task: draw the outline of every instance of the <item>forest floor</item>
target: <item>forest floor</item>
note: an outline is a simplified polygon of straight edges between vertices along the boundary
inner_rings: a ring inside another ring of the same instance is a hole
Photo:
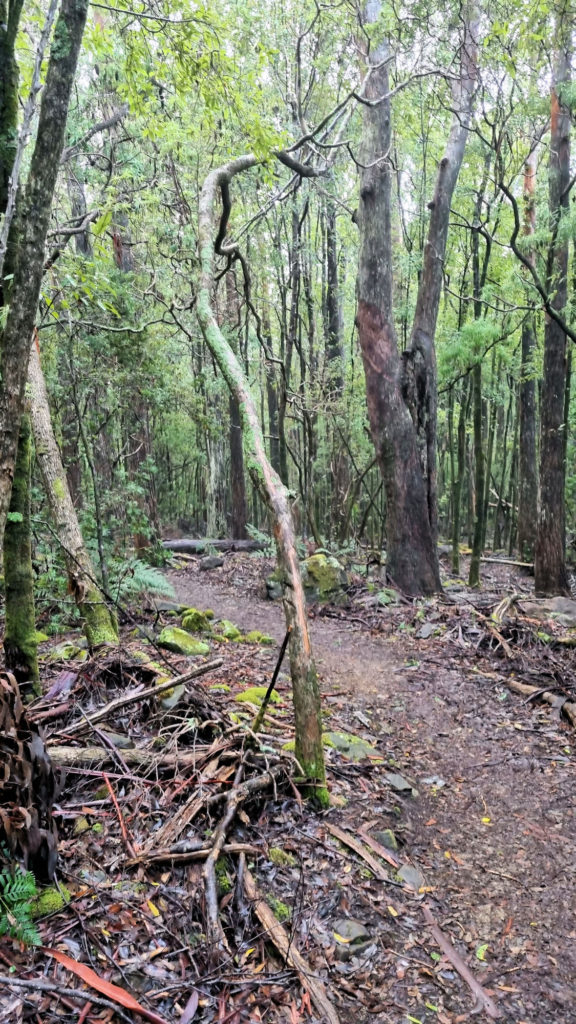
[[[401,843],[401,854],[422,872],[425,892],[415,899],[427,902],[481,984],[489,989],[506,1019],[515,1024],[570,1024],[576,1020],[576,823],[574,798],[576,741],[573,728],[561,719],[559,710],[524,699],[508,690],[503,679],[509,675],[542,686],[574,683],[574,650],[555,653],[544,642],[536,651],[519,644],[510,661],[486,634],[469,601],[488,612],[508,591],[533,596],[532,580],[507,565],[484,564],[482,593],[457,587],[458,605],[436,600],[364,611],[365,593],[347,609],[312,609],[311,633],[325,703],[330,710],[330,728],[342,728],[373,743],[387,763],[383,768],[371,767],[372,784],[362,787],[362,775],[345,788],[346,808],[328,815],[353,831],[392,828]],[[423,1024],[490,1019],[470,996],[451,964],[437,957],[416,904],[394,914],[395,891],[382,886],[374,904],[361,891],[344,876],[338,878],[339,894],[331,914],[359,919],[378,940],[379,954],[338,967],[360,996],[360,1004],[342,1018],[396,1024],[417,1020]],[[212,610],[248,629],[257,628],[281,640],[284,630],[282,606],[262,598],[265,565],[254,557],[230,555],[222,568],[200,573],[196,566],[170,574],[180,602]],[[395,792],[385,783],[372,788],[373,781],[393,770],[413,783],[415,795]],[[314,874],[307,882],[308,914],[323,916],[324,887],[314,894]],[[261,684],[268,680],[277,652],[261,650]]]
[[[228,554],[220,567],[202,572],[200,557],[167,572],[176,594],[175,602],[154,601],[126,616],[120,648],[95,657],[45,644],[42,675],[45,694],[28,712],[45,730],[54,762],[68,765],[56,808],[59,833],[59,875],[73,899],[39,924],[43,946],[37,953],[0,939],[0,1022],[104,1024],[146,1019],[159,1024],[335,1024],[406,1024],[460,1024],[498,1020],[506,1024],[576,1024],[574,885],[576,872],[575,770],[574,699],[574,631],[557,621],[532,619],[532,581],[509,565],[486,563],[479,593],[445,573],[445,595],[425,601],[382,604],[382,583],[353,575],[345,607],[312,605],[309,615],[322,692],[325,732],[332,734],[326,753],[332,807],[320,813],[303,803],[289,777],[293,765],[282,747],[293,738],[289,668],[284,664],[257,751],[245,732],[258,707],[244,702],[252,687],[268,686],[284,634],[282,607],[263,596],[272,561],[252,555]],[[225,642],[214,630],[203,635],[211,651],[191,660],[156,648],[161,627],[175,624],[176,609],[191,606],[273,638],[274,644]],[[171,675],[199,666],[202,675],[164,701],[137,695],[169,667]],[[213,900],[210,896],[210,856],[220,840]],[[519,599],[496,619],[491,613],[507,593]],[[113,710],[128,688],[137,702]],[[90,726],[85,718],[104,706],[107,715]],[[140,1003],[121,1002],[129,991]]]

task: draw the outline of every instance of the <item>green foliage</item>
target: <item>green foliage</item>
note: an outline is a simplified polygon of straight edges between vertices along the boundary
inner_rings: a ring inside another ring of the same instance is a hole
[[[15,866],[7,866],[0,869],[0,937],[4,935],[28,945],[39,945],[41,940],[37,929],[32,920],[33,908],[33,902],[38,895],[35,878],[31,872],[25,872]]]
[[[127,560],[116,559],[111,561],[109,565],[109,584],[111,593],[116,601],[132,600],[144,594],[157,595],[171,599],[175,597],[174,589],[160,570],[137,558],[132,558]]]

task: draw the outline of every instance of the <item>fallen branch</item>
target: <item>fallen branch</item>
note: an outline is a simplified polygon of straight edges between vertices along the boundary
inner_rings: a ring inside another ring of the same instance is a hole
[[[252,910],[265,930],[269,939],[284,958],[287,964],[297,972],[303,989],[307,991],[320,1016],[326,1019],[329,1024],[340,1024],[339,1017],[335,1008],[328,998],[323,984],[313,977],[312,970],[310,966],[298,951],[294,947],[289,936],[261,895],[254,879],[249,870],[244,868],[244,890],[247,898],[251,903]]]
[[[142,864],[158,863],[169,861],[176,863],[185,863],[191,861],[205,859],[211,852],[212,844],[191,841],[176,844],[172,847],[158,850],[149,854],[143,853],[126,862],[127,866],[134,866]],[[255,856],[262,855],[262,850],[248,843],[232,842],[224,845],[221,850],[221,854],[234,854],[245,853]]]
[[[131,692],[113,700],[90,716],[85,716],[84,720],[77,721],[59,731],[58,735],[69,735],[83,731],[91,725],[100,721],[112,714],[129,705],[149,698],[158,696],[167,691],[192,679],[197,678],[220,667],[223,663],[221,658],[192,669],[163,683],[150,686],[143,690]]]
[[[145,767],[156,767],[179,769],[196,766],[201,758],[209,748],[205,747],[197,748],[193,751],[180,751],[176,753],[164,753],[136,748],[127,748],[122,751],[123,760],[129,765],[135,765]],[[87,765],[95,763],[117,763],[110,749],[98,746],[82,747],[76,747],[53,745],[46,748],[53,763],[62,766],[76,766]]]
[[[511,565],[516,567],[534,570],[534,562],[524,562],[503,558],[481,557],[480,561],[484,563]]]
[[[222,852],[226,839],[227,831],[242,800],[242,795],[239,788],[244,768],[242,762],[237,770],[234,782],[234,787],[227,797],[225,810],[215,830],[211,847],[203,869],[203,877],[206,905],[206,933],[208,942],[212,952],[230,951],[220,920],[218,904],[218,889],[216,875],[216,864]]]
[[[570,700],[563,696],[550,691],[546,691],[539,687],[525,684],[513,679],[501,677],[503,683],[513,691],[528,697],[538,697],[560,712],[564,712],[572,725],[576,728],[576,702]]]
[[[48,993],[52,993],[58,996],[64,996],[74,999],[80,999],[84,1004],[89,996],[92,1003],[106,1008],[113,1011],[116,1016],[127,1024],[133,1024],[133,1017],[123,1013],[116,1003],[104,998],[94,995],[86,989],[79,989],[69,988],[62,984],[58,984],[37,978],[27,978],[23,979],[10,976],[0,976],[0,985],[10,986]]]
[[[495,1020],[500,1018],[502,1014],[490,996],[474,976],[447,936],[445,936],[436,922],[428,906],[423,905],[422,909],[425,920],[430,929],[432,935],[447,958],[461,977],[469,987],[476,999],[476,1004],[471,1013],[484,1010],[488,1016]]]

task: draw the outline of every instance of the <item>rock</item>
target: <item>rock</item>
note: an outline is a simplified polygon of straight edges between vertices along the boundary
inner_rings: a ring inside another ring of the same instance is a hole
[[[145,597],[144,610],[151,611],[161,612],[169,614],[179,614],[186,608],[180,603],[174,601],[152,597],[153,598]]]
[[[401,775],[397,773],[388,773],[383,776],[383,781],[389,785],[397,792],[401,793],[403,792],[410,793],[414,796],[417,796],[417,791],[410,782]]]
[[[220,621],[217,628],[220,635],[226,639],[231,641],[239,639],[242,635],[241,630],[233,623],[229,620],[224,619]]]
[[[385,829],[374,833],[374,838],[384,847],[392,851],[398,851],[399,848],[397,839],[392,829]]]
[[[376,763],[382,763],[383,760],[372,745],[360,737],[350,734],[338,732],[325,732],[322,737],[324,745],[335,749],[351,760],[357,762],[369,758]]]
[[[352,918],[339,918],[333,922],[333,935],[336,942],[335,955],[339,961],[345,962],[360,954],[362,954],[370,947],[374,940],[369,931],[361,922]]]
[[[434,623],[430,622],[425,622],[416,634],[416,638],[421,639],[428,639],[436,631],[437,627]]]
[[[345,603],[347,599],[345,589],[350,582],[348,575],[343,567],[336,558],[327,552],[318,551],[300,563],[303,585],[308,603],[319,602]],[[268,598],[272,600],[280,599],[283,595],[283,581],[277,570],[266,579],[266,589]]]
[[[316,601],[342,603],[346,598],[344,588],[349,582],[347,574],[338,560],[331,555],[325,553],[317,552],[306,559],[301,566],[304,589],[308,601]]]
[[[375,600],[377,604],[384,606],[392,604],[398,604],[400,599],[399,592],[392,588],[385,588],[377,592]]]
[[[528,617],[536,619],[541,622],[551,619],[567,627],[576,627],[576,601],[565,597],[537,599],[533,601],[521,601],[521,607]]]
[[[199,571],[207,571],[219,568],[224,565],[224,559],[218,556],[206,556],[199,561]]]
[[[118,749],[129,749],[134,748],[135,745],[132,739],[128,736],[108,730],[101,730],[102,734]]]
[[[400,867],[397,872],[398,878],[417,892],[425,885],[425,878],[422,872],[417,867],[407,864]]]
[[[203,632],[211,632],[212,627],[207,613],[192,607],[185,610],[182,618],[182,628],[190,633]]]
[[[158,639],[159,646],[163,647],[175,653],[190,656],[203,656],[210,653],[210,648],[208,644],[193,637],[186,630],[175,627],[165,627],[162,631]]]
[[[77,642],[65,641],[52,648],[44,657],[49,662],[54,662],[76,660],[86,660],[88,653],[80,637]]]

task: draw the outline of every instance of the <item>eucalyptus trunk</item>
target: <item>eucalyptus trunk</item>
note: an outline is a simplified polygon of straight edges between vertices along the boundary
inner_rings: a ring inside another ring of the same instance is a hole
[[[560,324],[548,316],[545,327],[544,361],[541,406],[540,482],[540,506],[535,555],[535,590],[540,595],[571,594],[565,560],[565,445],[564,406],[566,383],[566,333]],[[570,76],[572,20],[565,11],[558,18],[557,35],[560,41],[554,69],[551,97],[551,122],[549,168],[549,213],[552,238],[548,264],[547,285],[551,306],[562,314],[567,304],[568,234],[564,229],[570,214]]]
[[[537,426],[536,415],[536,386],[535,375],[536,333],[534,312],[529,312],[523,323],[521,338],[521,365],[519,399],[519,445],[518,518],[517,523],[520,560],[531,561],[534,556],[537,529],[538,513]],[[530,238],[535,232],[535,181],[537,160],[535,149],[526,160],[524,172],[524,236]],[[527,255],[533,261],[533,252]]]

